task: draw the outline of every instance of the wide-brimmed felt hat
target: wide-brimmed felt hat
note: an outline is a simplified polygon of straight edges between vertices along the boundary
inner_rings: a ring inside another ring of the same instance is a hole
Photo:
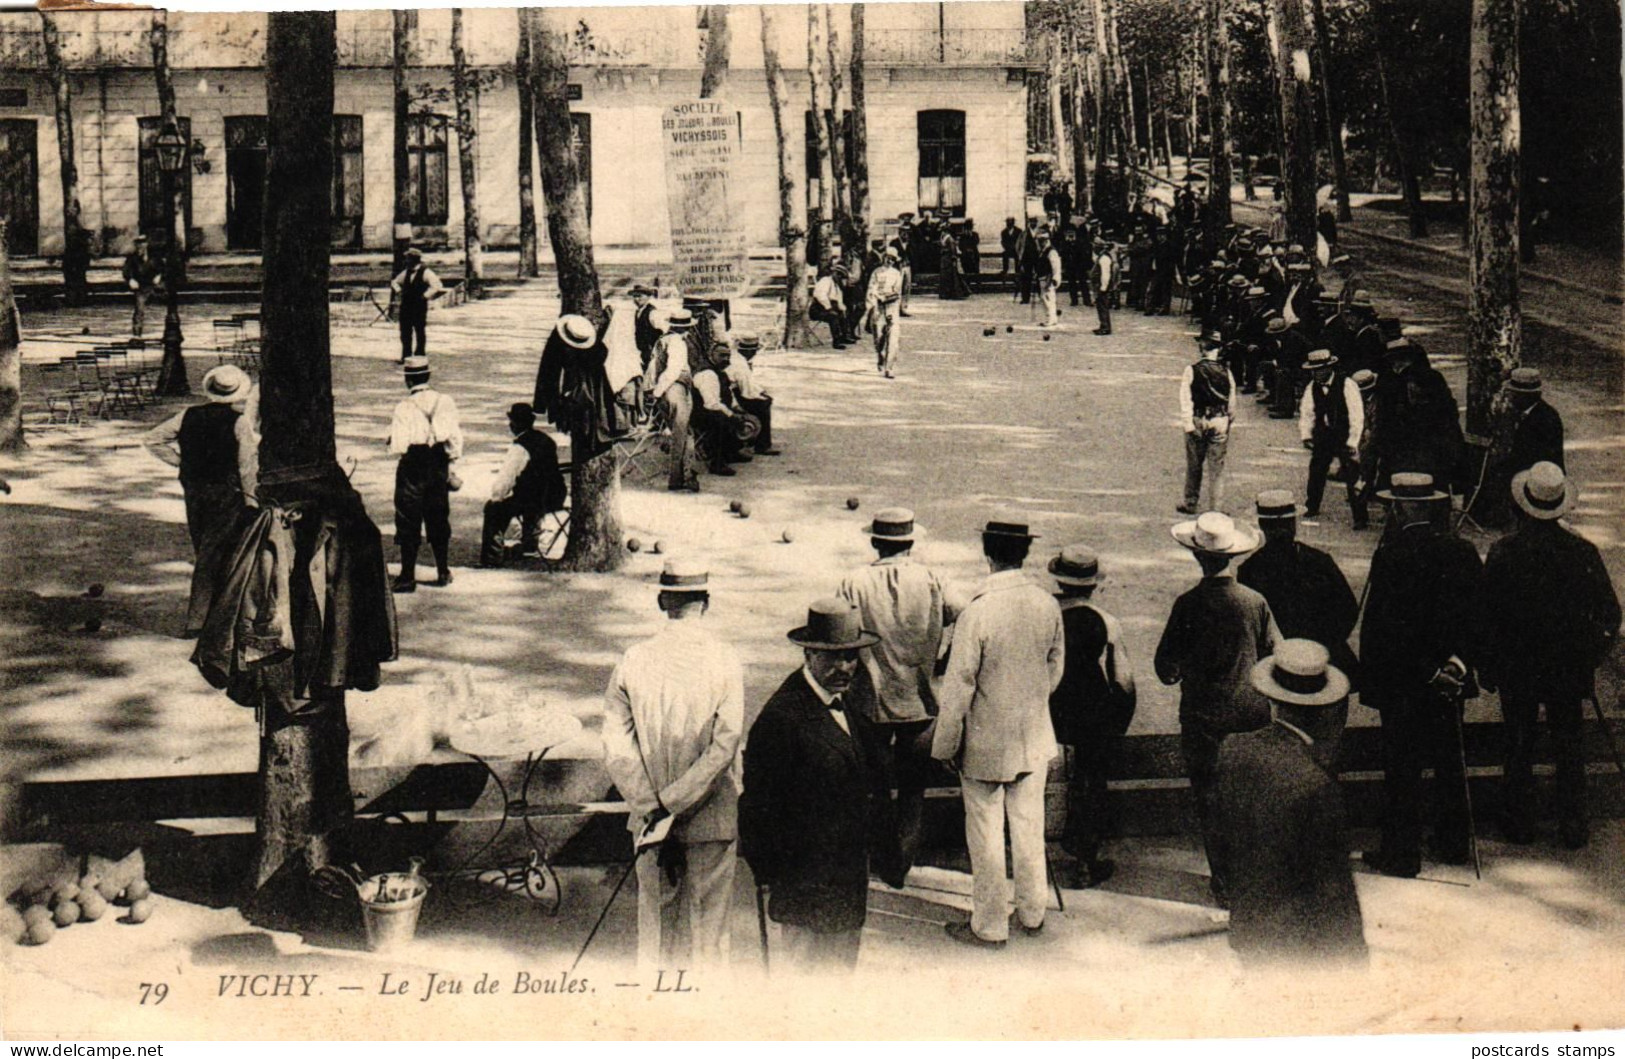
[[[1297,518],[1303,510],[1289,490],[1276,489],[1259,492],[1255,498],[1256,517],[1260,520]]]
[[[1346,675],[1330,664],[1329,652],[1323,645],[1308,639],[1287,639],[1277,644],[1273,655],[1260,660],[1251,669],[1251,682],[1254,688],[1273,701],[1298,706],[1327,706],[1343,700],[1349,693],[1349,681]]]
[[[568,314],[560,317],[556,330],[566,344],[576,349],[586,349],[591,347],[596,337],[596,331],[591,322],[582,315]]]
[[[1100,579],[1098,554],[1083,544],[1073,544],[1062,548],[1061,552],[1049,562],[1048,571],[1057,582],[1065,586],[1088,587],[1097,585]]]
[[[692,559],[668,559],[664,564],[659,579],[659,586],[662,591],[698,593],[708,591],[708,569],[704,564]]]
[[[787,633],[788,639],[806,649],[834,651],[854,650],[875,645],[880,639],[878,635],[861,627],[861,616],[858,608],[843,599],[832,597],[816,600],[809,605],[806,624]]]
[[[1329,349],[1317,349],[1309,352],[1306,357],[1303,365],[1306,370],[1312,371],[1334,367],[1340,361]]]
[[[1038,535],[1029,532],[1030,526],[1027,522],[1019,521],[1019,516],[1002,514],[986,522],[982,531],[982,537],[996,537],[1017,538],[1029,540],[1037,539]]]
[[[1549,461],[1540,461],[1527,470],[1514,474],[1511,485],[1511,492],[1514,500],[1525,513],[1536,519],[1547,520],[1557,519],[1572,507],[1575,491],[1561,468]]]
[[[1229,516],[1220,512],[1206,512],[1194,520],[1178,523],[1171,528],[1171,534],[1178,543],[1192,551],[1215,555],[1231,556],[1245,554],[1257,549],[1261,544],[1258,532],[1247,525],[1236,522]]]
[[[914,512],[909,509],[898,507],[883,509],[876,512],[870,524],[864,528],[864,532],[874,540],[901,542],[912,542],[925,534],[925,528],[916,522]]]
[[[1378,498],[1387,501],[1429,501],[1448,500],[1450,495],[1437,489],[1432,475],[1418,472],[1397,472],[1390,477],[1390,488],[1377,491]]]
[[[252,381],[244,370],[234,365],[222,365],[211,369],[203,375],[202,386],[204,394],[211,403],[229,404],[245,398],[252,386]]]
[[[1532,368],[1519,367],[1513,370],[1510,374],[1507,385],[1508,391],[1514,393],[1541,394],[1543,387],[1542,380],[1539,370]]]

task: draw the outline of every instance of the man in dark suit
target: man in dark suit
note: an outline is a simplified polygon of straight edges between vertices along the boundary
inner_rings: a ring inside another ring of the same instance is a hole
[[[646,372],[654,347],[663,332],[653,319],[655,309],[654,300],[658,292],[652,287],[643,283],[637,283],[631,288],[629,294],[635,306],[634,325],[634,339],[639,352],[642,365]]]
[[[1273,723],[1266,728],[1226,738],[1218,756],[1217,777],[1219,814],[1231,854],[1229,944],[1243,964],[1297,961],[1363,963],[1367,956],[1360,905],[1349,864],[1345,816],[1333,764],[1349,689],[1347,678],[1329,663],[1326,648],[1309,640],[1288,639],[1279,644],[1274,655],[1254,665],[1251,685],[1274,703]]]
[[[1596,546],[1562,527],[1558,520],[1570,507],[1577,490],[1555,463],[1541,462],[1514,477],[1510,489],[1519,517],[1518,531],[1491,546],[1485,568],[1485,599],[1489,604],[1485,633],[1485,686],[1499,689],[1506,732],[1504,827],[1509,840],[1525,844],[1534,838],[1534,793],[1531,766],[1536,724],[1544,704],[1556,757],[1559,829],[1565,847],[1583,848],[1588,838],[1585,798],[1585,765],[1581,734],[1583,700],[1594,695],[1593,672],[1607,655],[1621,622],[1620,604]]]
[[[771,695],[748,736],[744,757],[744,792],[740,805],[740,847],[760,887],[769,889],[768,915],[779,925],[789,959],[803,972],[849,972],[856,966],[866,907],[871,860],[890,876],[892,859],[883,836],[893,835],[884,756],[878,737],[861,709],[848,709],[853,700],[874,694],[858,652],[879,642],[878,636],[861,628],[858,609],[842,599],[823,599],[811,604],[806,624],[788,635],[804,649],[805,663]]]
[[[1380,850],[1366,853],[1365,860],[1383,874],[1414,878],[1421,864],[1421,777],[1424,766],[1434,769],[1434,851],[1444,863],[1465,863],[1470,855],[1470,823],[1460,745],[1463,701],[1477,694],[1472,670],[1480,649],[1477,623],[1481,613],[1482,565],[1472,544],[1434,525],[1433,511],[1449,499],[1426,473],[1398,472],[1378,497],[1391,503],[1390,532],[1373,557],[1361,634],[1363,702],[1381,712],[1385,806]]]
[[[1543,399],[1541,374],[1534,368],[1516,368],[1510,374],[1497,399],[1488,469],[1480,493],[1483,502],[1474,509],[1488,523],[1500,525],[1513,515],[1511,485],[1513,477],[1540,462],[1550,462],[1562,470],[1566,467],[1563,448],[1564,430],[1560,413]]]
[[[1262,548],[1244,561],[1237,571],[1237,582],[1263,595],[1284,638],[1312,640],[1326,649],[1333,665],[1351,680],[1355,673],[1356,657],[1348,642],[1359,617],[1359,602],[1332,556],[1297,540],[1299,508],[1287,490],[1267,490],[1257,495],[1256,512],[1265,543]],[[1341,719],[1346,721],[1346,703]]]

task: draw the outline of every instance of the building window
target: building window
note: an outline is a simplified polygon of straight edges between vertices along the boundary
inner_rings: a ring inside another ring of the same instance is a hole
[[[956,215],[964,213],[966,160],[964,112],[955,110],[919,111],[917,120],[919,164],[918,177],[918,205],[921,213],[946,207]]]
[[[408,204],[411,223],[416,226],[442,226],[448,223],[448,185],[447,120],[445,116],[433,114],[411,114],[408,120]]]
[[[164,125],[161,117],[139,117],[138,181],[139,185],[139,230],[148,236],[155,248],[168,247],[170,240],[167,210],[164,200],[163,174],[159,164],[155,145]],[[180,181],[186,228],[190,232],[192,216],[192,167],[187,163],[176,176]],[[189,117],[178,117],[177,124],[180,135],[190,143],[192,139]]]
[[[334,164],[331,197],[333,232],[333,245],[343,247],[355,247],[360,245],[362,220],[364,215],[365,189],[363,165],[363,120],[361,116],[337,114],[333,118]]]

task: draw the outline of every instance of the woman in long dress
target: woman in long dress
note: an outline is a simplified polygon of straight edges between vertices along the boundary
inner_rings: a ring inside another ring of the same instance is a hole
[[[939,297],[943,300],[961,300],[969,297],[969,291],[963,276],[961,257],[958,242],[950,228],[944,224],[941,234],[939,264]]]

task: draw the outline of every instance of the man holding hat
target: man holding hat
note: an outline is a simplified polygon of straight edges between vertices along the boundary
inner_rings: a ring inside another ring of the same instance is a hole
[[[1090,601],[1100,581],[1098,556],[1083,544],[1065,547],[1049,564],[1048,570],[1061,589],[1056,599],[1060,607],[1065,645],[1065,664],[1061,681],[1050,695],[1049,708],[1057,742],[1067,749],[1069,771],[1062,848],[1077,859],[1072,884],[1084,888],[1101,884],[1115,872],[1115,864],[1099,854],[1109,828],[1107,780],[1115,750],[1131,722],[1136,706],[1136,687],[1120,621]]]
[[[492,486],[490,497],[484,507],[480,562],[481,567],[501,566],[505,558],[503,541],[509,525],[516,516],[521,524],[520,552],[527,555],[536,553],[538,547],[537,528],[541,516],[564,507],[567,489],[558,464],[556,444],[550,436],[535,429],[535,416],[530,404],[514,403],[508,411],[508,426],[513,438]]]
[[[754,374],[754,359],[760,349],[760,338],[754,333],[740,333],[734,340],[735,352],[725,370],[725,376],[733,389],[735,399],[741,408],[760,422],[760,432],[752,443],[754,453],[758,455],[780,455],[780,450],[773,445],[771,418],[773,400],[771,395],[759,385]]]
[[[871,863],[882,870],[892,845],[891,804],[884,750],[859,701],[870,697],[858,651],[875,647],[879,637],[862,626],[858,610],[842,599],[822,599],[810,605],[806,624],[788,634],[803,649],[805,662],[771,696],[749,732],[744,755],[744,792],[739,807],[740,847],[758,886],[769,889],[768,915],[779,924],[787,955],[801,972],[850,972],[856,965],[866,910]]]
[[[645,376],[645,389],[656,403],[663,406],[670,431],[668,489],[672,491],[698,490],[697,475],[693,468],[693,449],[690,428],[693,406],[692,379],[687,335],[694,323],[690,311],[678,309],[667,314],[665,324],[667,331],[656,342]]]
[[[1007,516],[986,523],[981,537],[990,575],[959,617],[940,696],[940,708],[932,743],[932,756],[955,767],[960,774],[967,842],[973,877],[973,909],[970,923],[949,922],[945,929],[952,939],[971,946],[1003,948],[1014,921],[1029,937],[1042,931],[1048,899],[1043,800],[1049,764],[1058,753],[1047,705],[1064,672],[1065,642],[1060,610],[1053,598],[1021,572],[1033,538],[1026,523]],[[1006,817],[1015,890],[1016,916],[1010,916],[1005,853]]]
[[[221,365],[207,371],[200,384],[206,400],[170,418],[149,431],[143,443],[156,458],[178,469],[189,531],[196,559],[202,558],[206,541],[221,528],[230,525],[247,504],[258,504],[253,499],[257,451],[247,451],[239,443],[241,418],[254,385],[249,377],[239,366]]]
[[[403,374],[409,395],[397,404],[393,414],[388,442],[390,451],[398,457],[394,496],[396,538],[401,550],[401,569],[392,589],[405,594],[416,590],[415,565],[424,529],[437,566],[437,579],[429,584],[442,588],[453,580],[449,566],[451,466],[462,454],[464,441],[454,400],[431,389],[427,357],[407,357]]]
[[[1359,491],[1360,471],[1357,446],[1364,432],[1364,405],[1357,386],[1351,379],[1336,372],[1338,358],[1325,348],[1310,351],[1304,365],[1312,377],[1299,404],[1299,429],[1302,445],[1310,451],[1305,518],[1318,517],[1327,477],[1333,462],[1340,462],[1340,476],[1345,484],[1355,530],[1365,529],[1368,519],[1363,494]]]
[[[429,304],[446,293],[442,283],[434,271],[424,265],[422,251],[414,247],[405,251],[405,268],[391,280],[391,293],[397,300],[397,310],[401,347],[401,362],[413,356],[426,357],[426,323]]]
[[[1496,522],[1504,521],[1498,516],[1505,508],[1512,478],[1540,462],[1550,462],[1561,469],[1566,466],[1563,446],[1564,430],[1561,416],[1542,396],[1542,380],[1538,369],[1520,367],[1512,370],[1497,399],[1489,458],[1493,466],[1486,472],[1483,490],[1487,502],[1484,506],[1496,512],[1491,518]]]
[[[1391,502],[1390,533],[1372,558],[1361,630],[1362,702],[1381,712],[1385,806],[1380,850],[1366,853],[1365,861],[1387,876],[1415,877],[1421,865],[1421,776],[1425,766],[1434,769],[1435,852],[1445,863],[1465,864],[1470,855],[1470,825],[1460,742],[1463,702],[1476,694],[1472,668],[1481,651],[1482,567],[1473,545],[1438,527],[1432,514],[1450,499],[1427,473],[1397,472],[1378,498]]]
[[[1186,471],[1183,503],[1176,508],[1180,513],[1193,515],[1203,510],[1216,511],[1221,507],[1223,494],[1223,474],[1236,385],[1232,374],[1220,360],[1223,336],[1213,331],[1201,340],[1199,359],[1186,367],[1181,377],[1179,403],[1186,453]],[[1200,506],[1204,477],[1208,488],[1208,500],[1205,507]]]
[[[1263,964],[1277,961],[1363,964],[1368,956],[1359,901],[1349,864],[1346,819],[1336,778],[1335,751],[1348,705],[1349,680],[1330,663],[1325,648],[1309,640],[1287,639],[1251,669],[1250,684],[1274,705],[1272,725],[1228,738],[1219,753],[1216,778],[1219,814],[1231,858],[1229,944],[1243,964]]]
[[[1181,749],[1195,801],[1210,870],[1212,894],[1222,903],[1227,899],[1228,856],[1218,822],[1214,773],[1221,743],[1229,734],[1256,730],[1269,722],[1269,704],[1251,684],[1250,673],[1258,660],[1271,654],[1281,637],[1267,600],[1257,592],[1237,583],[1231,563],[1260,547],[1257,532],[1219,512],[1207,512],[1194,520],[1176,524],[1170,531],[1177,543],[1191,551],[1202,570],[1202,581],[1176,599],[1156,650],[1153,668],[1164,685],[1180,684]]]
[[[856,608],[863,628],[873,630],[877,642],[862,649],[861,658],[875,691],[869,715],[888,754],[897,792],[896,844],[901,856],[896,881],[899,885],[912,865],[920,844],[925,794],[931,772],[927,731],[937,711],[931,680],[946,625],[953,620],[944,583],[936,572],[912,559],[913,544],[924,531],[908,508],[879,509],[866,530],[878,559],[845,577],[837,593]]]
[[[904,277],[899,268],[900,252],[894,244],[887,248],[883,264],[872,274],[866,294],[866,328],[873,336],[877,359],[877,369],[887,378],[894,378],[898,356],[901,309],[900,304],[904,287]]]
[[[1541,462],[1513,476],[1509,491],[1518,513],[1518,529],[1491,546],[1485,566],[1486,627],[1483,684],[1499,691],[1506,732],[1504,827],[1509,840],[1526,844],[1534,839],[1534,784],[1531,769],[1536,726],[1543,704],[1556,758],[1559,829],[1564,845],[1574,850],[1586,844],[1588,836],[1582,701],[1595,696],[1593,672],[1608,657],[1621,622],[1621,605],[1596,546],[1563,527],[1559,519],[1572,507],[1577,489],[1556,463]]]
[[[143,337],[146,305],[151,296],[160,273],[159,264],[150,256],[148,236],[139,233],[135,238],[133,248],[123,261],[122,278],[133,297],[133,309],[131,323],[131,335],[136,338]]]
[[[635,853],[638,888],[638,964],[641,969],[725,966],[727,958],[742,768],[740,749],[744,722],[742,667],[734,650],[707,630],[703,620],[709,605],[708,571],[695,561],[667,560],[660,576],[658,603],[668,620],[658,634],[628,649],[608,680],[602,733],[605,767],[629,807],[628,829],[636,837],[658,837],[660,827],[669,827],[656,853],[644,845]]]

